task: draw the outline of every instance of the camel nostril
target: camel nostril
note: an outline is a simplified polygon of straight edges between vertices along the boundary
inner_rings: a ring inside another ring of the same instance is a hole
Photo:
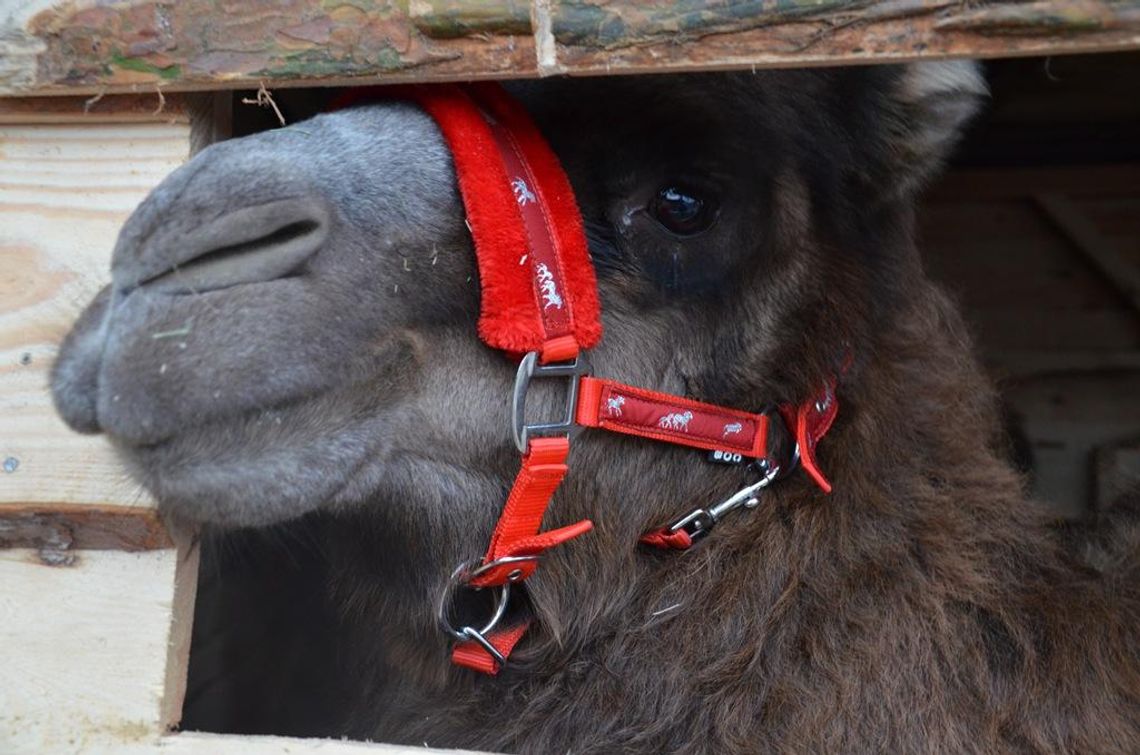
[[[303,200],[285,200],[265,205],[237,210],[179,239],[180,250],[166,270],[140,282],[148,291],[166,293],[200,293],[246,283],[265,282],[288,276],[321,247],[327,235],[329,219],[322,207]]]

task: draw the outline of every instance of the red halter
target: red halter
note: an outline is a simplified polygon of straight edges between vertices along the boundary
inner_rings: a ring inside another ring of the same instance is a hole
[[[574,194],[559,162],[527,114],[499,85],[410,87],[350,92],[337,106],[367,98],[400,96],[413,100],[436,121],[451,151],[477,257],[482,295],[478,334],[488,346],[522,357],[515,386],[512,429],[523,462],[482,560],[458,567],[440,603],[440,625],[456,639],[453,663],[495,675],[529,625],[501,627],[511,586],[532,575],[543,552],[592,529],[590,520],[539,533],[546,508],[566,473],[570,431],[576,424],[706,450],[714,462],[756,464],[760,479],[709,509],[698,509],[640,539],[644,545],[685,550],[734,508],[756,506],[761,489],[790,471],[797,460],[825,493],[832,489],[816,463],[815,447],[831,426],[838,412],[834,381],[802,405],[751,413],[590,377],[584,351],[597,345],[602,333],[595,277]],[[531,379],[564,378],[568,384],[567,412],[561,421],[537,425],[525,422],[525,401]],[[460,587],[499,589],[493,616],[485,626],[454,628],[447,617],[453,593]]]

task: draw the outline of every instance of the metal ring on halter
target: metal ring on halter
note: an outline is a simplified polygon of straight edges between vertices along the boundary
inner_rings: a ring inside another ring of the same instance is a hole
[[[448,619],[448,612],[455,590],[467,584],[473,579],[496,567],[507,564],[536,561],[539,556],[516,556],[499,558],[485,564],[478,565],[478,558],[462,563],[450,576],[438,604],[437,620],[442,631],[461,642],[473,639],[486,646],[485,635],[496,627],[505,615],[509,601],[511,581],[503,582],[496,595],[492,616],[480,630],[470,626],[455,628]]]

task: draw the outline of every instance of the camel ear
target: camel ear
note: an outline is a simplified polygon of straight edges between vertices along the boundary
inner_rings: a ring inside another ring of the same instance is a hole
[[[978,62],[967,60],[918,62],[904,65],[895,85],[891,105],[898,117],[893,118],[889,137],[893,165],[892,174],[897,178],[893,187],[899,194],[910,194],[919,189],[938,172],[959,140],[964,128],[977,113],[989,92]]]

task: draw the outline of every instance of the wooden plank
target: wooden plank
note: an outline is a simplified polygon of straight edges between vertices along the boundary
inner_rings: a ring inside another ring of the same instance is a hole
[[[135,507],[117,507],[69,504],[55,504],[50,506],[0,505],[0,548],[35,548],[140,551],[175,547],[174,543],[154,509]]]
[[[1079,516],[1095,505],[1093,464],[1096,448],[1122,440],[1140,437],[1140,404],[1134,400],[1140,388],[1140,371],[1114,371],[1043,375],[1008,383],[1002,392],[1008,407],[1022,419],[1021,428],[1031,445],[1034,458],[1034,495],[1051,503],[1064,516]]]
[[[1023,380],[1035,376],[1065,373],[1090,373],[1114,371],[1140,371],[1140,350],[1104,351],[1063,350],[1046,351],[996,350],[984,358],[993,377],[1000,381],[1011,380]]]
[[[0,124],[43,124],[66,123],[85,124],[108,123],[190,123],[190,115],[186,97],[159,97],[158,92],[141,95],[127,95],[93,96],[88,98],[66,97],[10,97],[0,98]]]
[[[1096,448],[1094,455],[1094,504],[1097,509],[1103,511],[1110,507],[1120,496],[1132,494],[1140,485],[1140,440],[1134,437],[1124,441],[1112,442]]]
[[[164,732],[174,729],[181,720],[187,689],[189,661],[196,601],[201,550],[197,533],[182,529],[175,529],[173,535],[176,547],[174,551],[175,572],[170,600],[169,628],[164,666],[163,691],[159,712],[159,729]]]
[[[699,4],[657,0],[551,0],[553,33],[558,53],[548,70],[576,72],[625,72],[848,64],[953,57],[1005,57],[1135,48],[1140,42],[1140,3],[1133,1],[1068,0],[1064,2],[1005,2],[963,3],[956,0],[892,0],[888,2],[864,2],[857,0],[789,0],[777,3],[749,0]]]
[[[184,681],[186,633],[188,629],[186,602],[192,600],[197,569],[197,548],[129,553],[114,551],[68,551],[63,559],[36,549],[0,549],[0,667],[4,673],[0,691],[0,753],[85,752],[116,749],[126,743],[156,743],[160,734],[176,722]]]
[[[1054,194],[1038,194],[1034,198],[1045,213],[1068,238],[1081,254],[1104,274],[1105,278],[1129,301],[1135,311],[1140,312],[1140,268],[1127,259],[1108,241],[1101,234],[1093,222],[1072,202],[1063,196]]]
[[[0,412],[4,429],[0,436],[0,508],[14,518],[36,517],[53,508],[66,518],[80,506],[94,506],[120,517],[134,510],[152,517],[140,524],[134,547],[154,546],[152,500],[124,472],[107,441],[99,437],[83,437],[66,428],[56,415],[47,388],[51,364],[59,344],[84,305],[108,281],[110,253],[122,222],[153,186],[188,157],[191,125],[181,115],[172,122],[146,122],[114,123],[90,123],[76,113],[74,100],[67,108],[47,113],[48,124],[0,124],[0,285]],[[77,544],[103,547],[107,534],[103,529],[83,535],[82,526],[95,520],[84,515],[64,526],[56,517],[52,526],[65,528]]]
[[[259,81],[317,80],[325,82],[525,76],[537,74],[530,3],[520,0],[403,0],[360,0],[354,3],[316,3],[305,0],[253,0],[241,4],[204,0],[123,0],[95,5],[64,0],[29,0],[0,25],[0,94],[109,92],[256,87]]]
[[[1044,167],[955,169],[940,179],[924,198],[926,202],[964,201],[983,202],[998,199],[1027,198],[1036,193],[1060,193],[1072,199],[1083,197],[1135,197],[1140,183],[1140,163],[1120,163],[1111,165],[1048,166]]]
[[[114,752],[123,755],[226,755],[232,753],[244,755],[280,755],[284,753],[295,755],[480,755],[472,751],[408,746],[346,740],[306,739],[270,736],[250,736],[184,732],[165,736],[155,742],[138,743],[120,748],[115,748]]]
[[[1010,57],[1140,48],[1140,0],[998,0],[966,4],[957,0],[781,0],[724,0],[704,3],[658,0],[361,0],[353,3],[259,0],[238,4],[207,0],[119,0],[97,4],[58,0],[26,0],[0,21],[0,94],[128,92],[256,87],[262,80],[274,86],[529,77],[546,75],[828,65],[954,57]]]

